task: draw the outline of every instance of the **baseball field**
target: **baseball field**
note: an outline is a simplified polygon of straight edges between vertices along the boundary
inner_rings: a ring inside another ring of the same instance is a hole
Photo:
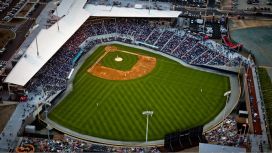
[[[226,100],[223,94],[230,89],[229,81],[228,77],[218,75],[188,68],[183,66],[177,62],[162,56],[136,48],[113,44],[114,49],[107,49],[108,46],[101,46],[86,60],[77,73],[73,81],[73,89],[49,114],[49,118],[55,122],[67,128],[83,134],[108,139],[126,141],[144,141],[146,128],[146,116],[142,115],[143,111],[150,110],[154,112],[153,116],[149,119],[149,140],[154,140],[163,139],[165,134],[179,130],[184,130],[207,123],[215,117],[223,108]]]

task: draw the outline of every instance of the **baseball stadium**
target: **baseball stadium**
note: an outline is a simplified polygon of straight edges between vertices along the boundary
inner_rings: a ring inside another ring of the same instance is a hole
[[[168,8],[169,4],[164,2],[153,2],[158,9],[151,8],[151,2],[136,3],[113,1],[113,5],[107,5],[106,1],[67,0],[57,4],[55,10],[51,11],[50,25],[43,28],[38,24],[33,26],[27,37],[33,41],[25,41],[30,43],[17,52],[13,57],[17,60],[3,80],[11,99],[20,101],[13,115],[21,120],[9,120],[7,125],[12,123],[13,129],[9,136],[22,135],[14,152],[24,152],[28,150],[55,152],[62,151],[73,152],[159,152],[190,151],[194,152],[196,147],[201,150],[215,144],[235,148],[242,152],[246,150],[252,137],[258,135],[265,145],[269,146],[270,139],[266,122],[261,116],[263,110],[261,106],[260,85],[256,81],[258,71],[251,54],[246,55],[239,53],[243,48],[243,44],[232,42],[230,36],[223,32],[222,27],[227,29],[228,16],[199,19],[195,15],[188,19],[188,15]],[[10,150],[11,143],[9,139],[2,143],[0,138],[0,144],[4,144],[0,149]],[[206,26],[214,27],[213,34],[200,32]],[[198,32],[194,31],[195,23],[198,27]],[[58,148],[68,145],[67,150]],[[222,42],[214,40],[218,37]]]

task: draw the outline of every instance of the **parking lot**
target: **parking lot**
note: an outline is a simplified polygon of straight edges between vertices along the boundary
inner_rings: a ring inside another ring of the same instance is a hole
[[[7,61],[8,61],[17,50],[25,39],[26,34],[28,33],[29,29],[35,22],[35,20],[43,9],[45,7],[46,3],[40,2],[36,2],[35,5],[31,11],[28,11],[27,15],[23,18],[17,18],[16,16],[28,2],[27,0],[13,0],[10,4],[8,8],[5,9],[3,13],[0,13],[0,28],[6,28],[11,30],[15,32],[16,34],[16,38],[12,41],[11,41],[5,46],[5,50],[0,56],[0,60]],[[10,11],[11,10],[17,6],[17,4],[21,2],[22,1],[26,2],[21,6],[21,7],[14,15],[10,16],[9,21],[4,20],[4,19]],[[0,3],[3,4],[2,0]],[[7,0],[4,2],[6,3]]]
[[[258,4],[256,0],[256,3],[254,3],[254,2],[250,0],[249,1],[249,2],[251,1],[251,4],[248,4],[248,0],[233,0],[233,9],[236,10],[243,10],[256,11],[267,12],[271,12],[272,8],[272,5],[267,5],[268,0],[258,0],[259,1]]]
[[[0,2],[0,14],[1,12],[0,19],[3,21],[9,21],[16,16],[16,15],[24,6],[25,5],[26,5],[27,0],[5,0]]]

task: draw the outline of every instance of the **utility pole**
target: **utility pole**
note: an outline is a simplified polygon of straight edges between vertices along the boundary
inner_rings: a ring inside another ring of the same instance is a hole
[[[150,15],[151,7],[151,0],[149,0],[149,13]]]
[[[56,9],[57,21],[57,23],[56,21],[58,31],[60,31],[59,24],[58,25],[59,18],[57,8],[58,10],[58,6]]]
[[[38,46],[37,35],[35,40],[36,44],[36,51],[38,57],[39,55],[39,50]]]

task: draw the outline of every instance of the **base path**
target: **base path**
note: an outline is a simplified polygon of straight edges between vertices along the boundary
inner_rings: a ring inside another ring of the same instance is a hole
[[[130,70],[126,71],[119,70],[101,65],[99,62],[110,50],[111,52],[117,50],[117,49],[111,46],[112,47],[105,48],[106,51],[105,54],[103,54],[102,58],[99,58],[99,59],[94,65],[90,67],[87,71],[91,74],[98,77],[109,80],[130,80],[138,78],[146,75],[152,71],[155,68],[156,64],[156,58],[148,56],[132,53],[126,51],[122,51],[120,52],[125,52],[129,54],[133,54],[138,56],[138,60],[136,63]]]

